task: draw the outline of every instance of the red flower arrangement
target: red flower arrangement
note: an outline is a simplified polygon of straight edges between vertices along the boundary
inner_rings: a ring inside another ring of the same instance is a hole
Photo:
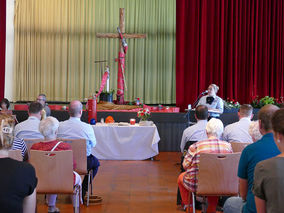
[[[137,112],[137,117],[141,119],[142,121],[146,121],[150,116],[151,114],[149,109],[147,108],[145,108]]]
[[[224,102],[224,103],[227,109],[228,108],[239,108],[240,106],[239,102],[234,99],[230,98],[227,98]]]

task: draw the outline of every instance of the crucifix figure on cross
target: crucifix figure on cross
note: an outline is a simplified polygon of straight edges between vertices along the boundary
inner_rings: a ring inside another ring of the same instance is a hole
[[[117,89],[117,104],[124,104],[124,90],[126,89],[125,80],[125,57],[127,50],[127,44],[125,40],[127,38],[146,38],[146,34],[125,34],[125,17],[124,8],[120,8],[119,13],[120,14],[119,19],[119,24],[118,33],[98,33],[95,35],[99,38],[120,38],[119,47],[118,64],[118,68]]]

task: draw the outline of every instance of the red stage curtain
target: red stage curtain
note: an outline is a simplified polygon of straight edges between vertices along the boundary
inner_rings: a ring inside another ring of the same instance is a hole
[[[6,0],[2,0],[1,2],[0,0],[0,100],[4,97],[5,79],[5,52],[6,34]]]
[[[284,95],[284,10],[283,1],[273,0],[236,0],[232,1],[226,0],[177,0],[176,52],[176,104],[184,109],[189,103],[193,103],[199,93],[207,89],[207,87],[211,82],[219,85],[220,89],[218,95],[223,98],[233,98],[242,103],[249,103],[253,96],[257,95],[261,97],[268,95],[278,98]]]

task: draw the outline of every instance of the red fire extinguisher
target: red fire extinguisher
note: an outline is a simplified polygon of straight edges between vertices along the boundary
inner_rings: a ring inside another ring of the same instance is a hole
[[[90,99],[88,99],[88,123],[95,124],[97,120],[97,113],[96,106],[97,108],[96,96],[94,96]]]

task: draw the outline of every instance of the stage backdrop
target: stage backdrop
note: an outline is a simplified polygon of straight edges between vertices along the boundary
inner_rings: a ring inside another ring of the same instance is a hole
[[[4,97],[5,79],[5,53],[6,35],[6,0],[2,0],[1,2],[0,0],[0,100]]]
[[[127,33],[147,33],[147,39],[127,39],[129,47],[126,58],[126,80],[127,88],[125,100],[133,100],[137,97],[141,98],[143,102],[150,104],[163,103],[168,104],[175,103],[176,99],[175,82],[175,37],[176,15],[176,4],[175,0],[93,0],[16,0],[15,9],[15,56],[14,60],[15,76],[15,100],[34,100],[38,93],[45,92],[49,100],[66,101],[77,99],[82,100],[99,89],[102,74],[100,64],[95,64],[94,61],[105,60],[109,62],[102,64],[102,69],[109,64],[111,74],[110,81],[111,89],[116,89],[117,79],[117,63],[114,59],[118,57],[118,51],[119,39],[112,39],[96,38],[96,33],[112,32],[117,33],[116,29],[119,25],[119,8],[125,8],[125,29]]]
[[[194,102],[200,92],[205,91],[210,83],[216,83],[220,88],[218,95],[224,98],[234,98],[243,103],[248,103],[253,96],[258,95],[262,97],[266,95],[273,96],[277,98],[284,96],[284,10],[283,1],[273,0],[236,0],[232,1],[224,0],[177,0],[177,14],[176,43],[177,47],[176,62],[176,80],[177,106],[187,107],[187,104]]]

